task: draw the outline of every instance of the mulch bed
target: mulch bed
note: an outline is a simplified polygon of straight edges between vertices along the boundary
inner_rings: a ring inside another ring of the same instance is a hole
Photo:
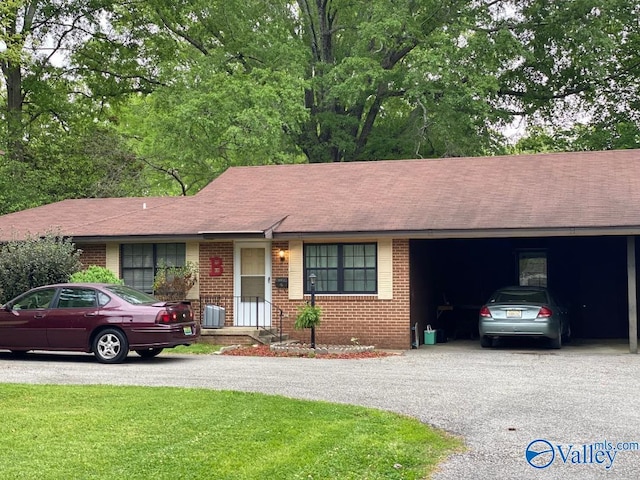
[[[278,352],[272,351],[268,345],[253,346],[243,347],[224,351],[221,355],[242,356],[269,357],[291,357],[306,358],[329,359],[359,359],[378,358],[396,355],[395,353],[380,351],[370,351],[354,352],[334,353],[318,354],[318,355],[303,353],[305,354],[290,352]]]

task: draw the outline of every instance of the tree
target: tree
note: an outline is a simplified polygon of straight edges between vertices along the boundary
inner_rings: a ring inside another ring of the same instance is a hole
[[[302,100],[304,89],[303,61],[298,43],[292,41],[292,31],[295,27],[287,2],[237,1],[214,2],[193,0],[186,2],[154,0],[137,3],[137,10],[122,11],[112,20],[137,43],[138,49],[151,58],[157,83],[152,94],[133,96],[130,103],[118,110],[118,127],[138,156],[146,163],[149,183],[155,191],[182,195],[197,191],[230,166],[272,163],[291,163],[305,161],[293,138],[307,114]]]
[[[295,103],[295,98],[301,96],[300,80],[283,72],[255,69],[250,72],[216,72],[216,66],[203,58],[197,66],[175,77],[170,87],[160,87],[152,94],[145,97],[135,97],[129,105],[120,109],[120,131],[129,141],[138,158],[145,162],[147,183],[157,192],[185,195],[196,192],[231,166],[276,163],[290,163],[303,161],[303,156],[287,136],[298,128],[299,120],[305,113],[301,103]]]
[[[454,1],[444,2],[427,0],[410,2],[346,2],[326,0],[299,0],[303,38],[310,52],[307,73],[309,84],[305,97],[305,104],[311,115],[298,142],[311,161],[334,161],[452,155],[473,155],[492,148],[492,133],[485,127],[494,120],[486,106],[488,96],[495,87],[490,71],[484,68],[482,58],[470,69],[465,63],[476,53],[471,42],[461,42],[482,12],[477,2]],[[486,44],[489,56],[498,52]]]
[[[150,51],[171,51],[170,59],[155,53],[163,86],[143,100],[137,99],[125,122],[129,136],[136,139],[136,151],[163,172],[181,173],[195,164],[208,180],[232,164],[299,161],[301,152],[311,162],[472,154],[495,150],[500,135],[488,125],[502,116],[487,107],[488,96],[498,89],[492,70],[500,56],[497,46],[471,68],[463,61],[488,45],[459,45],[460,38],[487,8],[471,1],[357,2],[334,0],[289,2],[235,1],[215,3],[194,0],[180,3],[158,0],[143,3],[144,10],[117,19]],[[138,18],[147,18],[150,24],[139,23]]]
[[[89,0],[6,0],[0,7],[0,39],[5,49],[0,55],[0,63],[3,84],[6,90],[6,106],[4,113],[6,131],[7,155],[10,160],[23,161],[25,157],[25,141],[32,121],[43,115],[56,122],[64,122],[64,104],[68,102],[65,95],[70,93],[69,85],[72,81],[63,67],[58,66],[80,37],[85,37],[99,25],[99,3]]]
[[[502,129],[516,117],[542,129],[563,148],[610,148],[638,145],[640,80],[638,2],[603,0],[391,0],[215,0],[7,0],[0,5],[0,94],[6,101],[2,115],[0,176],[10,189],[1,189],[0,208],[5,211],[67,197],[139,194],[191,194],[232,165],[480,155],[507,151]],[[52,171],[43,188],[33,188],[47,171]]]
[[[139,174],[141,167],[117,132],[112,128],[111,107],[133,91],[143,91],[146,87],[143,75],[121,62],[121,70],[112,76],[103,71],[101,83],[96,80],[100,66],[93,63],[84,53],[88,44],[98,43],[111,52],[123,51],[123,37],[111,29],[105,19],[114,2],[102,0],[9,0],[0,4],[0,95],[5,101],[0,113],[1,124],[0,133],[0,184],[4,187],[0,196],[0,212],[4,213],[65,198],[105,196],[115,196],[142,192],[146,188]]]
[[[550,2],[526,0],[517,3],[518,8],[500,22],[493,25],[509,32],[517,41],[518,48],[513,62],[500,76],[502,105],[510,115],[524,115],[533,127],[543,126],[551,136],[570,149],[601,149],[637,147],[640,124],[640,57],[638,53],[640,45],[640,26],[637,21],[640,7],[637,3],[624,0],[565,0]]]

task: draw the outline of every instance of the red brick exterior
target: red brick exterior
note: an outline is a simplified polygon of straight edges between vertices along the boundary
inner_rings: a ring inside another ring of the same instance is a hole
[[[323,314],[321,324],[316,330],[316,343],[321,344],[352,344],[351,339],[355,337],[360,344],[392,349],[407,349],[411,348],[409,256],[409,240],[393,240],[393,300],[380,300],[374,295],[351,296],[335,295],[316,295],[316,304],[322,308]],[[234,311],[234,243],[230,242],[201,242],[199,253],[199,279],[200,301],[194,301],[197,317],[201,318],[200,305],[217,304],[225,307],[225,326],[233,327]],[[275,284],[275,278],[288,278],[289,272],[288,241],[275,241],[272,245],[272,326],[277,329],[280,321],[279,308],[283,311],[283,331],[291,338],[309,342],[310,330],[294,330],[294,324],[298,307],[304,305],[311,298],[306,294],[303,300],[290,300],[288,288],[278,288]],[[84,245],[81,259],[84,265],[106,265],[106,249],[104,245]],[[283,262],[279,257],[280,248],[288,252]]]
[[[346,296],[316,295],[316,304],[322,308],[323,314],[320,326],[316,330],[316,342],[320,344],[351,344],[351,339],[356,338],[361,345],[373,345],[378,348],[407,349],[411,347],[410,315],[409,248],[409,240],[393,240],[393,300],[378,300],[376,296]],[[276,288],[274,283],[272,303],[283,309],[287,315],[283,322],[283,330],[292,338],[308,342],[310,338],[310,330],[301,331],[293,329],[298,307],[309,300],[309,295],[305,295],[305,300],[288,300],[288,289]],[[272,272],[273,278],[288,276],[288,258],[283,262],[279,261],[278,253],[281,248],[288,250],[288,244],[284,242],[274,242],[272,246],[273,267]],[[272,324],[277,327],[278,318],[273,314]]]
[[[226,242],[222,243],[201,243],[199,251],[199,276],[200,304],[204,305],[209,303],[221,305],[225,307],[225,326],[233,326],[233,318],[234,275],[233,271],[234,261],[233,257],[234,253],[233,242]],[[201,312],[196,312],[199,318],[201,318]]]
[[[94,265],[106,268],[106,244],[83,244],[85,245],[78,244],[77,248],[83,251],[81,252],[80,258],[83,268],[87,268],[92,265]]]

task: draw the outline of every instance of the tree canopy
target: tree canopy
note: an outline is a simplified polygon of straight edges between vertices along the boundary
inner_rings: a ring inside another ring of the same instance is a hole
[[[624,0],[288,0],[5,0],[0,6],[0,97],[0,212],[6,212],[64,198],[136,195],[191,195],[230,166],[275,163],[318,162],[485,155],[523,151],[626,148],[639,146],[640,40],[640,3]],[[515,145],[504,135],[515,121],[523,139]]]

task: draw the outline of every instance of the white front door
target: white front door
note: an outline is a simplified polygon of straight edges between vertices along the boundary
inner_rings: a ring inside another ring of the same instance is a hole
[[[271,244],[263,242],[247,243],[235,243],[234,287],[235,295],[234,309],[235,315],[234,326],[271,327]]]

